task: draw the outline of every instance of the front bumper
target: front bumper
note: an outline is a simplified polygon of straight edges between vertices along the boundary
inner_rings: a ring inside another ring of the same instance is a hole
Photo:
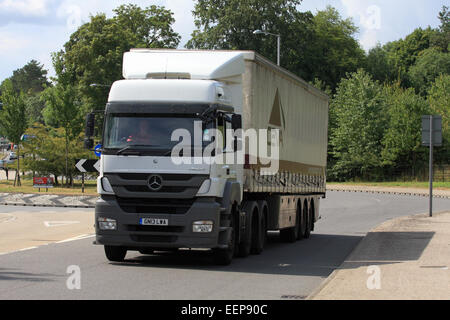
[[[96,232],[96,240],[94,244],[126,247],[129,250],[144,248],[159,248],[163,249],[176,248],[226,248],[227,236],[230,230],[220,227],[220,204],[213,199],[199,199],[195,200],[189,210],[183,214],[130,213],[123,210],[119,204],[115,197],[103,197],[97,201],[95,210]],[[194,233],[192,229],[193,222],[204,220],[213,221],[213,231],[210,233]],[[140,218],[168,219],[169,223],[168,227],[139,226]],[[99,217],[113,219],[117,221],[117,230],[113,231],[109,231],[99,230],[97,221]],[[168,204],[173,200],[167,199]]]

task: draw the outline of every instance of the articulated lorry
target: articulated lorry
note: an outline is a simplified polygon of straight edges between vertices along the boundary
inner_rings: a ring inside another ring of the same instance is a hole
[[[328,96],[291,73],[252,51],[205,51],[133,49],[124,54],[123,79],[112,84],[104,116],[101,163],[97,189],[100,196],[95,209],[96,244],[104,246],[106,257],[111,261],[123,261],[128,251],[138,251],[143,254],[183,248],[211,249],[215,263],[228,265],[235,256],[243,257],[263,252],[268,231],[279,231],[282,240],[288,242],[308,238],[319,218],[320,199],[326,196],[326,175],[328,112]],[[85,147],[92,147],[95,117],[93,113],[87,116]]]

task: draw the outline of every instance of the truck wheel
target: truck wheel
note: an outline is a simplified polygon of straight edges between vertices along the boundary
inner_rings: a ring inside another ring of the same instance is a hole
[[[126,248],[122,247],[114,246],[109,246],[105,245],[104,248],[105,254],[108,260],[112,262],[123,262],[127,252]]]
[[[306,239],[310,238],[311,232],[313,228],[314,219],[313,214],[315,214],[311,211],[313,211],[313,207],[310,205],[308,210],[307,217],[306,230],[304,236]]]
[[[232,261],[235,252],[236,242],[236,218],[234,214],[231,217],[230,225],[231,229],[231,233],[227,249],[213,249],[213,259],[215,264],[220,265],[230,265]]]
[[[300,225],[298,237],[299,240],[305,238],[309,237],[309,235],[307,235],[308,225],[308,206],[306,202],[305,202],[302,209],[301,214]]]
[[[264,216],[262,211],[258,217],[257,221],[253,221],[253,233],[252,246],[251,253],[257,255],[261,254],[264,249],[264,248],[266,241],[266,225]]]
[[[300,218],[299,209],[297,209],[296,222],[295,226],[291,228],[282,230],[280,231],[280,235],[281,241],[289,243],[291,243],[295,242],[298,238],[299,232],[299,228]]]
[[[250,254],[252,246],[252,235],[253,223],[252,225],[253,218],[253,214],[258,210],[256,202],[250,201],[245,204],[243,210],[246,214],[245,215],[245,229],[241,241],[239,245],[238,256],[242,258],[246,257]]]

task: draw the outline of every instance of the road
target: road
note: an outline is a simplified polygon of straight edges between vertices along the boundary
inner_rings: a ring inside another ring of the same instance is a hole
[[[0,299],[186,299],[303,299],[321,284],[343,261],[369,230],[385,221],[395,217],[427,212],[427,198],[371,194],[330,192],[327,199],[321,203],[322,218],[316,225],[316,231],[312,234],[311,239],[291,244],[280,243],[276,234],[271,234],[268,246],[262,255],[236,260],[229,266],[214,266],[207,252],[185,251],[146,256],[133,252],[128,253],[126,263],[108,263],[104,257],[102,247],[92,245],[93,238],[44,245],[33,249],[0,255]],[[87,210],[71,211],[70,219],[65,209],[54,209],[52,219],[56,221],[73,220],[79,216],[92,215],[92,211]],[[69,290],[66,284],[69,276],[67,268],[74,265],[80,268],[81,290]],[[0,212],[23,217],[26,210],[30,216],[49,209],[0,207]],[[436,211],[449,210],[450,200],[436,199],[433,205]],[[73,226],[65,226],[67,236],[74,237]],[[0,222],[1,231],[1,224],[14,222]]]

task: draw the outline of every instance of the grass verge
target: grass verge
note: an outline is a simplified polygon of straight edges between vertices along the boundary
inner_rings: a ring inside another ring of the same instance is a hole
[[[21,187],[14,187],[14,180],[5,181],[7,180],[0,180],[0,193],[14,193],[37,194],[45,194],[68,195],[74,195],[78,196],[87,195],[93,196],[97,195],[97,190],[96,181],[88,180],[90,181],[85,181],[85,193],[82,193],[81,186],[81,181],[75,180],[73,188],[58,186],[53,188],[49,188],[47,193],[45,189],[41,188],[39,193],[39,188],[34,188],[32,180],[26,179],[21,179],[22,185]]]

